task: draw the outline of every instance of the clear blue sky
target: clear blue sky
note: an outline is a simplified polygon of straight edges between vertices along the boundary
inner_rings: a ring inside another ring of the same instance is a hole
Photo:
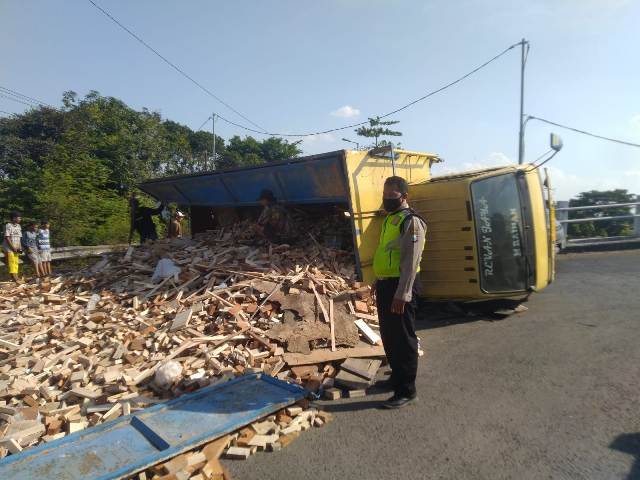
[[[639,46],[640,0],[557,0],[521,1],[500,0],[416,1],[345,0],[309,1],[235,1],[95,0],[131,29],[234,107],[268,130],[291,132],[323,130],[388,111],[459,76],[525,36],[532,44],[527,68],[525,112],[598,133],[640,143],[640,61]],[[161,112],[163,116],[196,128],[214,111],[241,122],[245,122],[203,93],[122,31],[85,0],[0,0],[1,85],[57,105],[65,89],[84,95],[91,89],[122,99],[136,109],[147,108]],[[510,162],[517,158],[519,51],[513,51],[474,77],[398,115],[404,148],[437,153],[446,160],[436,173]],[[640,151],[556,129],[564,138],[565,148],[551,163],[558,198],[563,199],[587,189],[626,188],[640,195]],[[551,127],[531,121],[527,129],[527,159],[533,159],[545,151]],[[356,138],[352,130],[308,139],[303,144],[306,154],[347,147],[341,137]],[[0,110],[19,112],[26,107],[0,97]],[[220,122],[217,130],[224,138],[244,132]],[[346,119],[335,113],[355,115]]]

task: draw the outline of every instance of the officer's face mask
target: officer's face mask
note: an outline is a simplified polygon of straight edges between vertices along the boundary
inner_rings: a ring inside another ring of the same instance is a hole
[[[397,197],[399,198],[383,198],[383,204],[385,211],[390,213],[395,211],[399,209],[401,207],[402,203],[402,197]]]

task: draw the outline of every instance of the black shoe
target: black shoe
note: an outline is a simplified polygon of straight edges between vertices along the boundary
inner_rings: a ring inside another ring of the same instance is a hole
[[[382,408],[389,409],[398,409],[403,407],[411,403],[417,399],[417,393],[410,396],[398,395],[396,394],[382,404]]]

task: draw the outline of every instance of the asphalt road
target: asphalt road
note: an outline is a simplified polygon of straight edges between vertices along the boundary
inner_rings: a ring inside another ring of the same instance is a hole
[[[418,377],[419,403],[398,411],[384,411],[376,408],[385,395],[376,395],[352,401],[320,402],[326,410],[335,412],[335,420],[324,428],[305,432],[285,449],[276,453],[259,453],[248,460],[226,462],[235,480],[334,479],[346,480],[415,479],[640,479],[640,250],[618,252],[570,254],[560,258],[556,283],[530,299],[528,312],[499,321],[475,320],[445,325],[421,322],[419,335],[427,353],[421,362]]]

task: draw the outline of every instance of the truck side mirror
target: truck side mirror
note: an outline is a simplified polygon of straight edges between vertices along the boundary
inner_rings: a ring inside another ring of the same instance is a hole
[[[563,142],[560,136],[556,134],[552,133],[550,135],[550,148],[555,151],[558,152],[562,149],[563,145]]]

